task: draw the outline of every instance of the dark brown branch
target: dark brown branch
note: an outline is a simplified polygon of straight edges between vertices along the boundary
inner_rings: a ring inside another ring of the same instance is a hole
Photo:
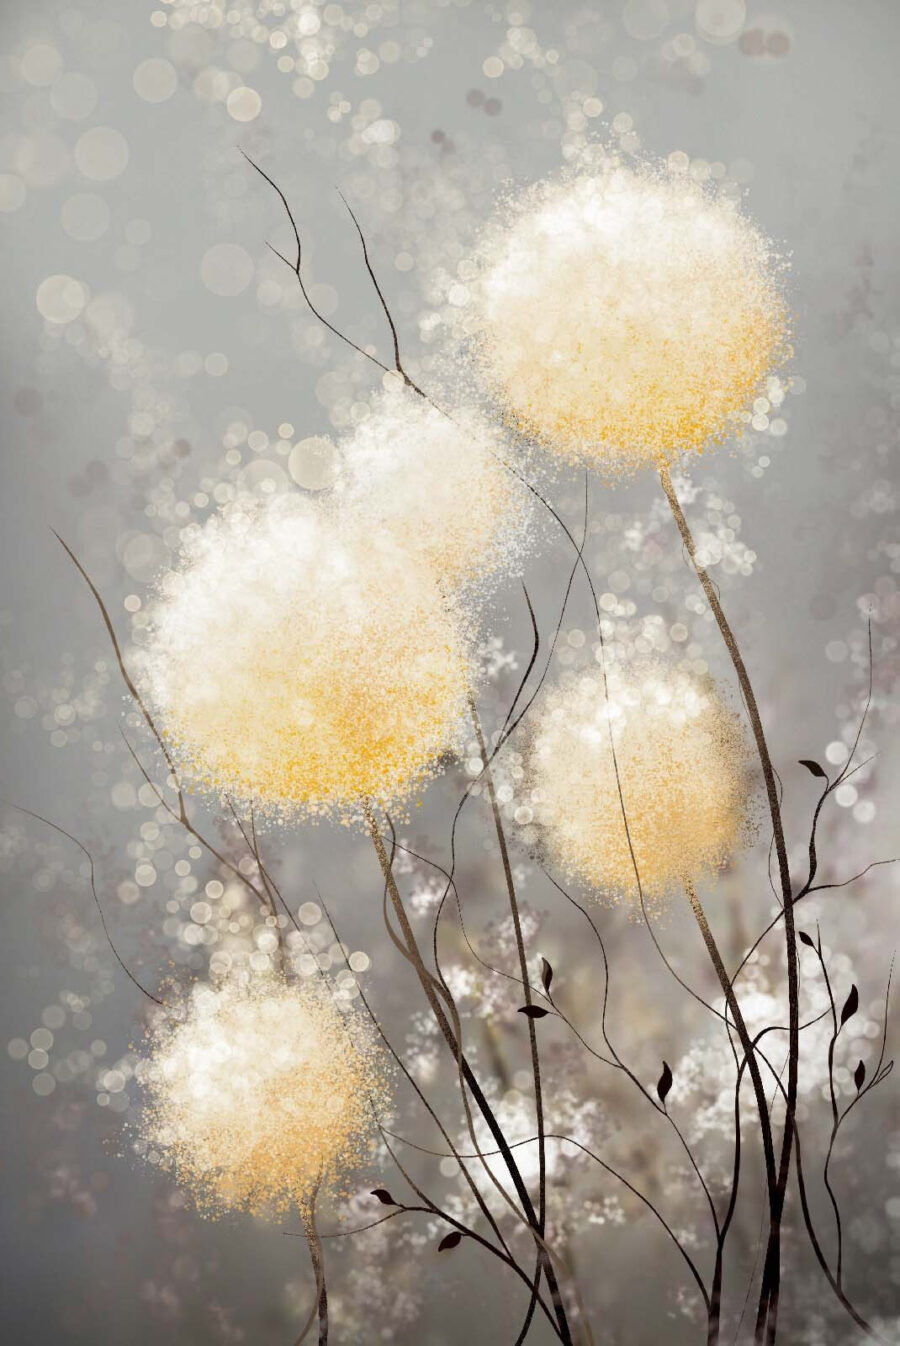
[[[338,188],[338,193],[347,210],[356,229],[360,241],[365,266],[371,282],[375,290],[390,329],[393,345],[395,368],[407,387],[425,399],[430,400],[420,387],[410,378],[401,361],[398,331],[391,312],[370,261],[366,240],[358,219],[343,193]]]
[[[316,1298],[319,1328],[318,1333],[318,1346],[327,1346],[329,1326],[327,1290],[321,1242],[317,1230],[315,1216],[315,1205],[318,1187],[316,1187],[301,1208],[301,1217],[314,1271],[316,1287]]]
[[[280,198],[288,217],[294,234],[297,251],[296,259],[293,263],[271,244],[267,244],[271,251],[294,273],[304,300],[311,312],[322,325],[340,340],[386,373],[394,372],[369,352],[348,337],[335,326],[317,309],[310,296],[302,276],[302,248],[298,226],[288,202],[282,190],[272,178],[241,149],[241,154],[255,171],[270,185]]]
[[[694,539],[675,492],[668,469],[660,470],[661,483],[683,542],[710,606],[732,662],[746,707],[763,773],[777,856],[785,927],[789,1017],[788,1077],[786,1113],[776,1185],[770,1192],[770,1228],[757,1319],[756,1342],[766,1339],[771,1346],[775,1339],[780,1281],[780,1234],[791,1156],[798,1084],[799,1046],[799,989],[796,935],[791,880],[777,784],[765,734],[751,681],[734,635],[725,615],[715,586],[698,558]]]
[[[442,1035],[458,1065],[463,1081],[470,1091],[500,1150],[525,1216],[537,1243],[543,1243],[543,1237],[538,1226],[537,1214],[505,1136],[464,1054],[459,1034],[452,1029],[438,995],[445,990],[425,966],[397,888],[391,864],[383,844],[378,826],[370,806],[367,802],[365,806],[367,823],[407,951],[406,956],[413,965]],[[549,1259],[545,1271],[563,1342],[571,1343],[571,1335],[553,1267]]]
[[[653,1203],[621,1174],[601,1159],[592,1150],[573,1138],[560,1133],[547,1132],[544,1140],[552,1140],[571,1145],[580,1150],[623,1185],[644,1205],[648,1208],[663,1228],[686,1262],[707,1306],[709,1302],[708,1292],[697,1268],[677,1236]],[[393,1137],[417,1151],[437,1157],[445,1157],[441,1152],[428,1149],[392,1132]],[[534,1143],[539,1139],[536,1135],[512,1143],[510,1148],[515,1149]],[[500,1154],[499,1150],[483,1152],[486,1157],[492,1157]],[[464,1155],[463,1158],[474,1158],[474,1155]]]
[[[9,806],[49,827],[70,841],[81,851],[88,861],[90,874],[90,886],[105,938],[119,966],[136,988],[148,999],[163,1008],[165,1003],[143,987],[122,958],[111,936],[96,888],[94,862],[91,852],[79,839],[62,827],[44,816],[19,805],[11,804]]]

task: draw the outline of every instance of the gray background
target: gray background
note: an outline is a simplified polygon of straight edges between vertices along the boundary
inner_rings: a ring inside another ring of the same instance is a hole
[[[528,67],[490,80],[481,70],[511,25],[501,6],[401,5],[397,25],[341,46],[311,99],[296,98],[270,51],[245,78],[262,96],[262,115],[245,127],[196,95],[194,66],[228,66],[227,43],[210,33],[204,52],[150,23],[150,5],[85,0],[79,5],[3,6],[3,170],[26,183],[22,206],[4,214],[3,487],[4,799],[39,811],[87,839],[106,862],[113,894],[133,820],[109,804],[111,785],[128,771],[118,746],[100,780],[88,733],[58,749],[44,720],[66,667],[80,687],[105,651],[95,611],[52,536],[51,525],[79,548],[125,632],[124,595],[141,592],[166,548],[125,551],[132,534],[162,534],[164,508],[148,522],[146,506],[161,477],[171,476],[189,495],[202,477],[224,478],[222,434],[235,419],[267,430],[289,420],[299,437],[330,432],[328,370],[369,389],[371,372],[332,341],[310,345],[311,324],[290,296],[274,306],[260,300],[257,285],[283,279],[264,242],[290,243],[276,202],[234,152],[238,142],[275,172],[301,214],[313,280],[334,287],[334,320],[388,349],[334,185],[358,204],[415,362],[417,316],[430,271],[485,217],[502,176],[528,183],[558,168],[572,89],[604,100],[597,135],[624,112],[649,153],[702,155],[748,186],[752,213],[790,254],[800,395],[788,396],[788,436],[742,455],[719,454],[704,484],[738,502],[742,540],[759,555],[751,576],[722,581],[769,724],[799,870],[811,797],[796,758],[822,756],[856,712],[868,610],[875,610],[876,707],[867,736],[878,756],[859,797],[878,801],[874,821],[860,825],[842,808],[828,830],[834,874],[851,873],[895,850],[897,756],[892,734],[897,632],[896,450],[900,399],[896,204],[900,165],[896,68],[900,12],[890,0],[750,0],[741,32],[788,35],[765,57],[748,41],[707,42],[688,2],[509,5],[561,60],[544,104]],[[12,1341],[292,1341],[308,1286],[302,1245],[251,1221],[207,1225],[171,1210],[171,1190],[133,1162],[118,1117],[100,1114],[92,1087],[60,1085],[48,1099],[35,1096],[27,1064],[4,1056],[3,1319]],[[64,985],[96,995],[97,976],[74,958],[68,912],[96,937],[90,901],[71,851],[12,811],[4,816],[2,984],[4,1038],[27,1038]],[[601,1341],[701,1340],[699,1327],[677,1311],[678,1269],[655,1234],[644,1223],[588,1236],[583,1258]],[[889,1322],[896,1300],[898,1172],[884,1157],[900,1140],[900,1120],[889,1082],[858,1129],[846,1198],[857,1218],[847,1272],[860,1302]],[[297,838],[271,837],[286,880],[302,892],[313,875],[373,959],[372,983],[400,1037],[413,993],[384,946],[375,863],[363,845],[325,827]],[[433,1284],[418,1322],[394,1330],[400,1341],[513,1340],[515,1331],[499,1278],[465,1249]],[[881,996],[896,929],[896,880],[887,868],[821,907],[830,943],[850,958],[840,984],[855,979],[867,1004]],[[137,349],[117,346],[128,386],[110,386],[108,353],[89,323],[81,344],[47,336],[34,296],[44,278],[61,273],[128,300]],[[632,994],[645,971],[656,1036],[643,1061],[649,1079],[689,1014],[649,956],[645,933],[616,911],[605,916]],[[82,122],[58,118],[49,86],[28,84],[17,63],[35,42],[48,42],[98,89],[97,108]],[[69,147],[94,124],[116,128],[128,141],[128,167],[110,182],[87,181],[39,137],[56,135]],[[141,1004],[116,968],[113,992],[96,997],[91,1030],[117,1059],[136,1035]],[[238,243],[257,264],[253,283],[232,299],[210,293],[201,280],[200,259],[218,241]],[[784,1340],[844,1340],[841,1319],[815,1320],[825,1285],[797,1250],[798,1304]],[[570,562],[551,534],[527,568],[544,627],[550,627]],[[350,145],[349,115],[372,97],[400,130],[388,162]],[[60,224],[64,202],[86,190],[107,200],[110,226],[97,241],[74,241]],[[152,56],[173,61],[178,90],[160,105],[142,101],[131,84],[135,67]],[[357,50],[390,38],[429,49],[363,78],[354,72]],[[164,944],[141,943],[150,895],[120,914],[123,944],[141,955],[148,982]],[[610,498],[594,487],[593,516],[650,509],[654,482],[642,481]],[[475,909],[500,897],[471,826],[466,863]],[[526,648],[520,600],[513,585],[498,599],[495,626],[512,648]],[[95,733],[114,745],[123,704],[114,681],[98,692]],[[173,364],[183,350],[226,353],[227,373],[186,379]],[[435,855],[444,847],[454,787],[451,781],[436,787],[427,809]],[[748,926],[755,931],[769,910],[757,849]],[[663,47],[687,33],[706,64],[667,59]],[[581,955],[575,929],[562,924],[549,945],[573,961]],[[158,442],[145,450],[130,418],[149,405]],[[618,544],[601,530],[594,559],[601,582]],[[577,517],[578,482],[558,481],[555,498]],[[346,1340],[384,1340],[386,1313],[367,1330]],[[338,94],[354,106],[340,123],[325,114]],[[708,975],[694,948],[682,956],[701,982]],[[390,262],[404,248],[417,260],[410,273]],[[352,1254],[344,1252],[334,1275],[354,1278]],[[191,443],[187,460],[166,458],[177,439]],[[33,696],[38,709],[25,719],[15,709],[22,696]],[[667,1188],[665,1153],[654,1160],[659,1191]],[[723,669],[712,631],[706,632],[711,667]],[[759,479],[748,468],[762,453],[772,460]],[[296,1305],[284,1296],[290,1278],[299,1278]],[[618,1120],[640,1138],[641,1116]]]

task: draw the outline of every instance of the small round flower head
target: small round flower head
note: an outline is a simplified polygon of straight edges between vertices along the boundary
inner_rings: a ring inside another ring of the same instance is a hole
[[[445,414],[402,385],[380,393],[370,413],[343,443],[341,502],[361,512],[365,527],[388,535],[434,570],[443,589],[451,592],[463,585],[483,583],[502,571],[520,554],[530,511],[528,490],[504,463],[507,453],[501,436],[472,411],[464,408]]]
[[[652,661],[609,670],[609,701],[604,696],[602,675],[576,676],[548,693],[533,731],[529,767],[537,822],[547,849],[568,876],[584,881],[603,895],[637,897],[637,886],[623,818],[610,738],[611,733],[630,835],[644,895],[654,897],[723,866],[746,837],[748,817],[748,755],[741,722],[722,700],[714,682]]]
[[[182,1014],[164,1013],[152,1033],[148,1055],[138,1070],[146,1098],[139,1129],[142,1151],[155,1154],[200,1206],[216,1213],[231,1210],[279,1213],[308,1199],[321,1182],[332,1187],[362,1155],[373,1124],[371,1104],[385,1102],[385,1085],[379,1057],[358,1016],[339,1010],[327,989],[317,982],[287,983],[278,977],[261,980],[196,986]]]
[[[612,478],[645,467],[667,465],[684,451],[698,451],[738,430],[769,372],[786,354],[787,320],[771,246],[731,201],[670,170],[613,166],[601,172],[544,184],[525,195],[485,239],[474,321],[480,362],[487,379],[513,422],[568,461],[591,464]]]
[[[211,519],[187,541],[179,567],[161,579],[148,644],[142,656],[142,678],[149,700],[159,713],[176,765],[200,785],[275,813],[358,815],[362,799],[396,807],[434,771],[438,757],[453,746],[466,702],[469,673],[460,619],[440,593],[430,572],[381,538],[374,538],[300,497],[281,497],[264,504],[238,506]]]

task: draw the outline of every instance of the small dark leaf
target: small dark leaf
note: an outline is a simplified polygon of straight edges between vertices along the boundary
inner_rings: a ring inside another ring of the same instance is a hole
[[[551,983],[553,976],[553,969],[546,958],[541,957],[541,980],[545,993],[549,993]]]
[[[381,1204],[388,1206],[396,1206],[397,1204],[390,1194],[386,1189],[374,1189],[370,1194],[378,1199]]]
[[[672,1087],[673,1079],[672,1072],[667,1062],[663,1061],[663,1070],[656,1087],[659,1100],[664,1103],[666,1097]]]
[[[797,932],[801,942],[809,947],[814,948],[815,945],[813,940],[809,934],[801,930]]]
[[[526,1005],[519,1008],[517,1012],[523,1014],[529,1018],[534,1019],[539,1019],[546,1016],[551,1012],[546,1009],[539,1006],[532,1005],[530,1006]]]
[[[841,1028],[856,1012],[859,1005],[859,1000],[857,987],[853,984],[841,1012],[840,1020]]]
[[[821,766],[816,761],[809,759],[799,759],[799,764],[803,766],[815,777],[827,780],[827,774]]]
[[[456,1247],[461,1241],[462,1237],[461,1231],[453,1230],[444,1237],[438,1245],[438,1251],[442,1251],[449,1250]]]
[[[861,1089],[866,1077],[866,1068],[864,1062],[860,1060],[854,1074],[854,1080],[856,1087],[858,1093]]]

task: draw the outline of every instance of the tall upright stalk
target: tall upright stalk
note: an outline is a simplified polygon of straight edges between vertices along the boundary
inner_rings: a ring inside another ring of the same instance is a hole
[[[483,766],[483,774],[491,807],[504,874],[514,931],[525,1004],[529,1009],[533,1002],[519,908],[504,828],[490,767],[490,760],[474,698],[470,693],[469,707]],[[542,1085],[535,1019],[528,1014],[527,1021],[534,1086],[539,1168],[538,1228],[541,1234],[545,1233],[546,1213],[546,1152]],[[543,1248],[539,1246],[538,1253],[539,1264],[545,1270],[549,1260]]]
[[[370,804],[366,801],[364,805],[365,818],[407,950],[441,1033],[492,1135],[509,1173],[527,1223],[532,1229],[539,1248],[543,1247],[543,1234],[539,1226],[537,1213],[505,1135],[464,1053],[435,989],[438,984],[425,965],[399,892],[388,855]],[[566,1346],[572,1346],[571,1330],[551,1258],[547,1255],[543,1266],[552,1301],[560,1338]]]
[[[490,766],[490,761],[474,698],[470,696],[469,705],[483,766],[483,774],[491,807],[505,879],[516,944],[525,1005],[531,1007],[533,1001],[518,902],[505,833]],[[543,1233],[546,1210],[546,1168],[543,1101],[539,1054],[534,1018],[527,1016],[532,1070],[534,1081],[535,1102],[539,1155],[539,1224]]]
[[[685,878],[684,885],[686,894],[723,992],[744,1052],[753,1085],[761,1124],[768,1192],[771,1212],[777,1187],[773,1138],[767,1100],[754,1047],[730,978],[727,973],[720,951],[710,928],[702,905],[691,881]],[[709,1313],[708,1346],[718,1342],[721,1310],[721,1287],[722,1263],[720,1243],[716,1261],[716,1272]]]
[[[317,1230],[315,1218],[315,1205],[317,1194],[317,1187],[301,1207],[301,1218],[315,1276],[318,1323],[318,1346],[327,1346],[329,1325],[327,1292],[321,1241]]]
[[[683,542],[718,626],[736,674],[750,722],[764,779],[777,859],[783,907],[788,985],[789,1018],[788,1077],[785,1120],[776,1186],[770,1210],[770,1225],[757,1314],[755,1337],[756,1343],[775,1341],[780,1288],[781,1228],[793,1143],[798,1081],[799,1047],[799,994],[797,948],[791,882],[777,783],[754,691],[737,642],[723,610],[716,587],[697,556],[696,544],[675,492],[668,469],[662,468],[660,472],[661,483]]]

